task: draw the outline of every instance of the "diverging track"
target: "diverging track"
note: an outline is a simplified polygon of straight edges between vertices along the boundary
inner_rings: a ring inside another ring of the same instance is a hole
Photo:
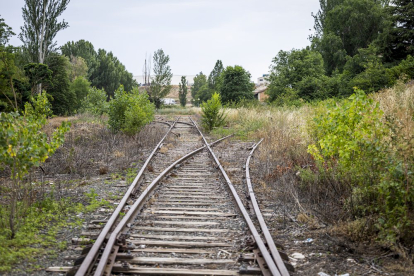
[[[83,255],[74,263],[81,265],[67,268],[50,268],[50,271],[67,270],[70,275],[110,275],[114,274],[151,275],[238,275],[242,274],[259,275],[289,275],[280,257],[268,252],[266,247],[240,200],[224,170],[215,156],[207,142],[191,119],[185,116],[178,122],[170,123],[170,129],[146,162],[110,219],[100,233],[94,244],[84,250]]]

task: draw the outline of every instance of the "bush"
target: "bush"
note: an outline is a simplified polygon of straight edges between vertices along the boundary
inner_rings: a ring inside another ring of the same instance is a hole
[[[145,125],[153,120],[155,107],[149,100],[147,93],[140,93],[137,88],[130,93],[125,92],[122,84],[115,93],[115,98],[109,102],[109,127],[115,132],[121,131],[129,135],[134,135]]]
[[[52,137],[48,137],[42,130],[46,124],[46,116],[51,113],[50,106],[45,92],[38,94],[36,99],[31,99],[33,106],[26,102],[24,115],[17,113],[0,113],[0,169],[9,168],[11,181],[3,187],[2,195],[3,199],[8,203],[5,210],[6,215],[11,238],[14,238],[16,232],[24,216],[25,212],[30,206],[29,198],[32,187],[32,183],[24,179],[32,168],[38,166],[54,153],[63,143],[64,139],[64,134],[69,130],[69,126],[65,122],[53,132]],[[0,223],[5,225],[3,217],[0,217],[3,219]]]
[[[220,95],[216,93],[214,93],[211,98],[211,99],[201,105],[202,113],[202,125],[209,133],[214,127],[219,127],[225,124],[225,120],[226,116],[222,108]]]
[[[90,88],[88,93],[84,99],[81,104],[80,111],[81,112],[88,112],[94,115],[100,116],[101,115],[108,112],[109,108],[109,104],[107,101],[107,96],[106,92],[102,89],[103,90],[95,88],[97,87],[94,87]]]
[[[412,156],[405,153],[413,151],[413,138],[396,139],[399,135],[397,124],[384,117],[383,111],[379,108],[379,104],[366,96],[363,91],[356,89],[356,93],[340,104],[330,101],[324,110],[320,109],[320,115],[315,117],[310,126],[315,143],[308,146],[308,151],[315,159],[320,180],[326,177],[330,177],[324,182],[331,183],[331,187],[338,183],[350,191],[350,196],[344,195],[344,208],[351,211],[354,217],[369,217],[373,218],[380,237],[382,241],[395,242],[402,238],[407,238],[411,235],[409,227],[412,222],[409,215],[413,208],[414,200],[414,188],[411,176],[414,172]]]
[[[70,86],[70,90],[76,95],[76,101],[75,110],[79,110],[86,96],[88,95],[90,87],[90,83],[86,78],[82,77],[77,77],[71,82]]]

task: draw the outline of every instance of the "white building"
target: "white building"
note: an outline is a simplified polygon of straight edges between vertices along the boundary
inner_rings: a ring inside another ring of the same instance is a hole
[[[256,86],[260,86],[263,85],[267,86],[269,83],[270,82],[266,79],[269,77],[269,74],[263,74],[261,78],[260,76],[257,80]]]

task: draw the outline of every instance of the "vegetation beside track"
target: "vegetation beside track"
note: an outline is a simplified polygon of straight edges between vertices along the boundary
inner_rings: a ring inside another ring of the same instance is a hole
[[[348,99],[330,100],[303,104],[299,107],[277,107],[270,105],[251,105],[244,103],[227,109],[227,126],[213,129],[212,134],[218,136],[235,133],[238,138],[243,140],[264,138],[264,143],[260,146],[261,178],[264,183],[284,185],[287,196],[291,202],[296,202],[306,215],[313,217],[330,225],[337,225],[338,233],[347,235],[351,240],[358,241],[371,240],[397,251],[408,260],[413,258],[405,248],[413,247],[414,207],[414,187],[413,183],[414,163],[414,86],[400,83],[391,88],[368,96],[359,90]]]
[[[85,215],[104,205],[108,206],[108,200],[117,200],[119,196],[115,193],[109,195],[104,198],[89,187],[93,179],[103,177],[102,184],[106,186],[110,186],[117,181],[131,182],[135,175],[141,159],[145,158],[146,148],[152,148],[165,131],[165,127],[161,125],[146,126],[137,134],[131,136],[121,133],[115,133],[108,129],[106,115],[96,116],[85,113],[71,117],[56,117],[48,120],[42,131],[48,136],[64,121],[70,122],[71,128],[65,135],[65,141],[54,155],[50,157],[38,167],[33,167],[21,181],[30,187],[31,192],[25,196],[20,198],[17,204],[21,207],[20,210],[17,230],[13,239],[10,238],[10,228],[8,224],[9,210],[7,206],[7,193],[5,184],[10,172],[6,169],[1,172],[0,190],[2,194],[0,206],[0,273],[20,274],[23,264],[26,273],[42,269],[39,261],[46,256],[48,260],[55,258],[61,250],[65,249],[70,240],[62,238],[62,231],[74,231],[81,228]]]
[[[58,199],[54,196],[54,192],[61,193],[55,185],[53,191],[43,197],[44,199],[35,203],[26,210],[26,214],[21,222],[21,226],[17,232],[14,239],[9,238],[9,229],[2,227],[0,233],[0,255],[2,256],[0,260],[0,272],[9,272],[15,264],[23,262],[27,264],[25,271],[18,271],[14,270],[13,273],[30,273],[33,271],[45,268],[36,264],[36,260],[43,256],[56,257],[59,250],[64,250],[67,246],[67,241],[60,241],[56,238],[60,230],[67,228],[81,228],[83,220],[76,215],[83,213],[89,213],[104,205],[110,206],[107,200],[97,198],[97,194],[92,190],[84,195],[81,199],[74,196],[62,197]],[[0,206],[0,212],[2,215],[6,212],[2,206]],[[72,188],[76,188],[75,182],[72,182]]]

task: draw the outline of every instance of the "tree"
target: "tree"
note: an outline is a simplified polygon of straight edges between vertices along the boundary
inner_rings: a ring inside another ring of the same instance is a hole
[[[218,93],[214,93],[211,98],[211,99],[201,105],[202,113],[202,124],[205,129],[209,132],[215,127],[219,127],[225,124],[226,115],[222,107],[220,95]]]
[[[279,97],[285,96],[285,94],[291,94],[292,90],[301,98],[308,100],[315,99],[320,92],[315,90],[324,86],[321,82],[323,80],[324,72],[323,60],[320,53],[308,49],[294,50],[290,51],[280,51],[277,56],[273,59],[273,63],[271,66],[271,73],[269,77],[270,84],[269,85],[268,95],[270,96],[270,101],[274,101]],[[310,87],[309,84],[313,84]]]
[[[91,87],[93,88],[89,88],[88,94],[86,96],[81,102],[81,106],[80,111],[83,112],[88,112],[94,115],[100,116],[101,115],[108,112],[109,104],[107,101],[107,96],[105,91],[103,90],[98,89],[95,87]]]
[[[43,83],[44,83],[49,86],[52,80],[52,72],[47,65],[38,63],[29,63],[24,66],[25,75],[29,78],[29,82],[31,87],[31,91],[32,97],[35,93],[35,90],[38,84]]]
[[[0,18],[0,44],[1,46],[5,46],[8,42],[11,36],[15,35],[15,33],[13,32],[11,27],[6,24],[3,18]]]
[[[82,107],[82,103],[88,94],[89,92],[90,86],[90,82],[85,78],[81,76],[76,78],[74,81],[70,83],[70,90],[76,97],[76,102],[74,106],[74,110],[78,110]]]
[[[4,205],[6,211],[9,218],[9,225],[10,238],[13,239],[17,231],[27,204],[25,201],[33,188],[33,182],[24,180],[31,168],[38,166],[54,153],[64,140],[64,135],[69,129],[68,123],[63,122],[61,126],[56,129],[50,137],[42,130],[47,122],[46,117],[50,112],[49,108],[50,106],[45,93],[39,93],[36,98],[32,98],[31,103],[26,103],[23,115],[17,112],[5,113],[0,113],[0,168],[9,167],[11,172],[10,174],[11,182],[6,182],[4,191],[8,191],[3,195],[7,200],[8,204]]]
[[[210,89],[207,83],[206,83],[198,89],[196,96],[196,104],[199,105],[204,102],[208,101],[211,98],[213,93],[215,93],[214,90]]]
[[[193,80],[194,81],[193,86],[191,92],[192,97],[195,99],[197,93],[201,87],[207,83],[207,79],[206,75],[205,75],[201,72],[195,76]]]
[[[5,23],[3,18],[0,18],[0,90],[2,95],[5,99],[4,100],[0,99],[0,107],[6,110],[10,109],[16,111],[18,110],[18,96],[14,87],[13,79],[16,73],[17,68],[15,64],[15,48],[11,46],[6,46],[11,36],[15,35],[10,27]]]
[[[121,131],[129,135],[133,135],[139,131],[142,127],[153,120],[154,116],[154,105],[150,102],[146,93],[140,93],[137,87],[129,93],[125,92],[122,85],[115,92],[114,99],[109,102],[109,118],[108,123],[110,128],[115,132]]]
[[[222,72],[221,76],[222,80],[222,84],[220,88],[220,93],[223,103],[237,102],[243,99],[254,99],[254,95],[253,93],[254,87],[254,83],[250,81],[251,76],[249,72],[242,67],[237,65],[233,67],[229,66]]]
[[[414,3],[410,0],[393,0],[391,5],[387,8],[388,15],[389,13],[391,23],[388,32],[383,35],[381,43],[385,62],[389,62],[400,61],[404,59],[409,55],[414,56]]]
[[[150,101],[154,103],[157,109],[161,107],[161,98],[165,97],[170,92],[171,88],[171,82],[172,74],[169,64],[168,66],[169,59],[170,61],[168,54],[167,56],[161,48],[154,53],[153,58],[153,68],[154,76],[152,80],[151,85],[148,89],[147,94],[148,92]]]
[[[49,56],[47,61],[50,69],[53,73],[52,74],[52,79],[51,84],[46,87],[46,91],[52,96],[52,109],[54,114],[59,115],[68,115],[72,114],[75,110],[76,106],[76,97],[75,92],[70,89],[70,82],[69,78],[68,73],[70,67],[70,63],[68,58],[57,54],[54,54]]]
[[[179,83],[179,100],[182,107],[185,107],[187,102],[188,83],[185,76],[182,76],[181,79],[181,83]]]
[[[86,78],[88,73],[88,68],[85,60],[81,57],[71,56],[70,59],[70,64],[71,66],[69,74],[70,81],[72,81],[72,82],[78,77],[82,77]]]
[[[207,77],[201,72],[195,76],[193,80],[194,82],[191,91],[191,95],[193,99],[193,104],[198,105],[199,105],[197,94],[201,88],[202,87],[207,84]]]
[[[25,0],[25,5],[22,9],[23,13],[24,24],[19,35],[20,40],[23,42],[23,46],[28,56],[29,62],[34,62],[43,63],[49,54],[56,51],[56,43],[54,39],[58,32],[68,27],[68,23],[64,20],[58,23],[57,18],[62,15],[70,1],[71,0]]]
[[[126,91],[131,91],[137,84],[133,77],[132,73],[128,72],[123,64],[114,56],[112,52],[108,52],[103,49],[98,49],[98,52],[95,51],[93,45],[89,42],[84,40],[80,40],[77,42],[69,42],[61,47],[62,54],[68,57],[80,57],[84,59],[88,68],[88,72],[87,76],[92,85],[100,89],[104,89],[107,93],[109,97],[114,96],[114,91],[121,85],[123,85]]]
[[[217,60],[217,61],[213,69],[208,78],[208,82],[209,88],[213,90],[217,90],[217,81],[224,69],[223,65],[221,60]]]
[[[17,111],[19,106],[18,104],[19,96],[18,96],[14,86],[14,81],[13,79],[16,73],[17,68],[14,61],[15,57],[13,51],[13,47],[9,46],[10,47],[5,47],[0,44],[0,90],[2,95],[7,101],[0,100],[0,105],[6,110],[10,109],[16,111]]]
[[[315,22],[316,36],[312,38],[313,47],[321,53],[324,60],[327,74],[330,75],[337,69],[341,72],[346,62],[346,55],[353,56],[358,53],[358,49],[363,48],[367,48],[369,44],[373,42],[383,30],[385,26],[384,11],[383,5],[386,5],[386,1],[370,0],[320,0],[321,5],[321,9],[315,17]]]
[[[98,66],[97,54],[91,42],[83,40],[78,40],[80,41],[74,42],[75,41],[68,42],[61,47],[60,49],[63,55],[64,55],[72,59],[72,57],[80,57],[84,59],[88,68],[88,77],[90,77],[94,72]]]

